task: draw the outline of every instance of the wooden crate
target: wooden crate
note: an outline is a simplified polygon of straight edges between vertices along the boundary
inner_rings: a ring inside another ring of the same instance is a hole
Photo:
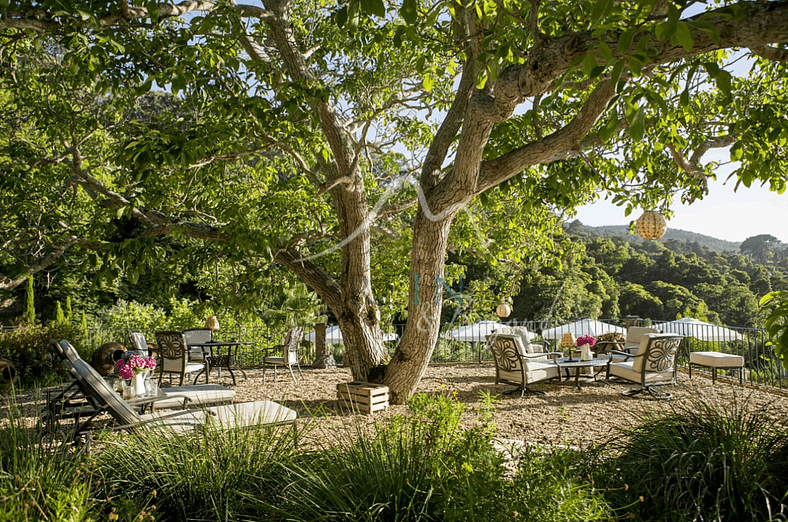
[[[346,406],[360,413],[369,414],[382,410],[388,409],[389,403],[388,387],[377,384],[362,382],[349,382],[337,384],[338,399]]]

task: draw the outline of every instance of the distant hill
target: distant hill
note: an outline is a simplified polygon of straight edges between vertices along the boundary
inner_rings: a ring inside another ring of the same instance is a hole
[[[682,242],[697,243],[701,246],[719,252],[733,252],[738,253],[741,242],[732,242],[697,233],[676,229],[669,228],[664,236],[658,241],[663,243],[670,240],[674,240]],[[564,222],[564,229],[570,234],[604,237],[618,236],[634,243],[639,243],[645,241],[635,234],[631,234],[628,227],[624,225],[591,227],[583,224],[578,220],[570,222]]]

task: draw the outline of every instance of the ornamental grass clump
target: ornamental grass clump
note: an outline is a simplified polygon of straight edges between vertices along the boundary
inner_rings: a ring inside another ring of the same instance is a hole
[[[620,506],[631,505],[634,513],[644,520],[690,520],[694,521],[765,520],[785,519],[788,514],[788,436],[785,425],[776,425],[774,419],[784,419],[784,412],[769,412],[751,407],[746,399],[736,398],[732,404],[722,405],[699,401],[675,405],[667,415],[646,411],[638,414],[638,425],[608,447],[611,451],[607,479],[611,499]]]
[[[491,446],[488,428],[460,430],[460,419],[465,407],[452,396],[431,397],[417,394],[409,403],[413,416],[398,415],[376,426],[372,436],[365,435],[359,425],[351,441],[337,440],[337,444],[322,449],[283,470],[281,494],[273,498],[260,497],[260,520],[279,519],[297,521],[331,520],[336,521],[415,521],[469,519],[487,520],[502,508],[498,491],[503,473],[502,456]]]
[[[45,434],[41,425],[31,427],[19,409],[15,397],[11,397],[4,406],[0,431],[0,520],[15,521],[27,521],[50,520],[79,522],[96,520],[91,511],[91,474],[84,455],[70,446]]]
[[[260,495],[248,500],[259,505],[258,515],[249,520],[328,521],[516,521],[605,520],[609,510],[601,494],[592,490],[568,460],[556,460],[544,469],[555,466],[562,478],[558,485],[548,478],[539,479],[538,496],[523,493],[530,482],[530,471],[540,465],[542,455],[534,455],[531,467],[527,467],[513,480],[504,464],[506,455],[494,447],[495,427],[491,420],[492,398],[488,395],[482,397],[482,404],[474,426],[464,429],[461,422],[466,407],[452,395],[417,394],[409,401],[410,415],[398,415],[376,426],[373,434],[363,434],[361,426],[351,441],[340,441],[335,445],[304,456],[300,462],[289,462],[282,470],[279,494],[272,497]],[[522,513],[535,514],[530,518],[523,518]]]
[[[279,492],[271,485],[278,473],[279,463],[294,458],[295,451],[293,427],[264,425],[240,429],[226,429],[210,424],[197,433],[174,434],[167,430],[140,430],[130,433],[107,433],[96,445],[102,448],[96,459],[96,474],[102,478],[102,488],[95,494],[100,498],[108,498],[118,514],[143,510],[153,511],[158,519],[170,521],[203,520],[237,520],[247,515],[246,497],[252,494],[270,498]],[[152,503],[156,510],[148,508]]]

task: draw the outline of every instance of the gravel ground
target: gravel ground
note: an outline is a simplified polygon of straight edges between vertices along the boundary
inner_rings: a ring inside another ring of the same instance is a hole
[[[636,422],[637,415],[647,410],[665,411],[696,399],[718,403],[728,408],[737,403],[784,420],[788,411],[788,399],[786,395],[748,386],[739,386],[738,381],[719,379],[713,386],[710,377],[694,372],[691,381],[685,373],[679,373],[678,385],[660,387],[673,394],[673,400],[654,400],[646,392],[633,397],[622,396],[621,392],[634,386],[630,383],[605,381],[602,374],[596,381],[580,379],[581,391],[576,388],[573,381],[539,383],[533,388],[544,391],[547,395],[500,394],[513,387],[494,384],[495,369],[492,364],[430,365],[416,391],[431,393],[452,393],[468,407],[463,421],[468,425],[473,423],[480,409],[480,394],[485,391],[496,395],[494,420],[501,438],[549,444],[566,444],[584,447],[609,440],[626,427]],[[368,415],[353,415],[337,401],[336,384],[352,380],[349,369],[341,368],[330,370],[304,369],[296,384],[287,373],[280,370],[275,381],[269,369],[265,383],[261,370],[247,371],[247,379],[240,378],[236,387],[238,401],[265,399],[277,401],[297,410],[300,418],[316,418],[319,424],[330,426],[332,430],[381,420],[392,414],[408,412],[407,406],[393,405],[386,411]]]
[[[494,384],[495,366],[489,364],[452,364],[429,366],[416,391],[437,394],[453,393],[467,408],[462,421],[467,427],[474,423],[481,407],[480,393],[496,394],[494,420],[500,438],[544,444],[560,444],[584,447],[609,440],[637,421],[638,415],[646,411],[668,411],[672,408],[699,399],[729,408],[737,404],[760,411],[784,423],[788,417],[788,394],[750,386],[740,386],[737,380],[718,379],[714,386],[707,375],[695,373],[690,381],[686,373],[679,373],[678,385],[661,387],[674,395],[672,400],[655,400],[645,393],[630,398],[620,393],[634,385],[615,381],[581,379],[581,390],[577,389],[572,381],[538,383],[534,387],[547,395],[501,394],[513,387]],[[265,380],[261,369],[246,370],[246,379],[236,371],[237,385],[232,385],[226,372],[218,380],[216,372],[212,372],[211,383],[220,383],[236,389],[238,402],[266,399],[276,401],[297,410],[301,423],[316,427],[302,440],[308,444],[310,440],[335,440],[344,433],[353,434],[395,414],[408,412],[407,406],[393,405],[387,410],[368,415],[355,415],[337,401],[336,384],[352,381],[349,369],[343,368],[324,370],[304,368],[302,377],[296,372],[297,382],[293,382],[287,371],[278,370],[276,380],[269,369]],[[41,395],[30,392],[17,398],[33,425],[41,406]]]

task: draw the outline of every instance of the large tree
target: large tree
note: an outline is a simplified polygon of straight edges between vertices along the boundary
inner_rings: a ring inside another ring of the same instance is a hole
[[[385,361],[372,269],[408,249],[407,288],[407,327],[385,374],[395,402],[410,395],[426,367],[438,335],[441,304],[436,292],[444,273],[447,248],[485,248],[489,255],[541,261],[549,256],[556,218],[606,188],[626,208],[667,209],[677,193],[688,202],[703,196],[716,163],[703,160],[709,149],[729,146],[740,183],[767,182],[780,193],[785,189],[787,125],[785,116],[788,1],[691,3],[679,1],[494,1],[368,0],[334,1],[264,0],[259,6],[227,2],[66,2],[10,2],[0,14],[6,60],[25,42],[54,38],[65,50],[62,63],[91,91],[117,101],[164,85],[183,100],[182,114],[151,123],[120,119],[122,150],[85,163],[82,149],[96,136],[76,117],[39,156],[70,167],[69,178],[104,209],[134,220],[138,229],[135,255],[151,249],[142,239],[173,234],[183,240],[218,243],[210,253],[241,265],[265,252],[317,291],[339,320],[355,379]],[[494,243],[473,232],[486,221]],[[74,238],[50,244],[49,249],[66,248]]]

